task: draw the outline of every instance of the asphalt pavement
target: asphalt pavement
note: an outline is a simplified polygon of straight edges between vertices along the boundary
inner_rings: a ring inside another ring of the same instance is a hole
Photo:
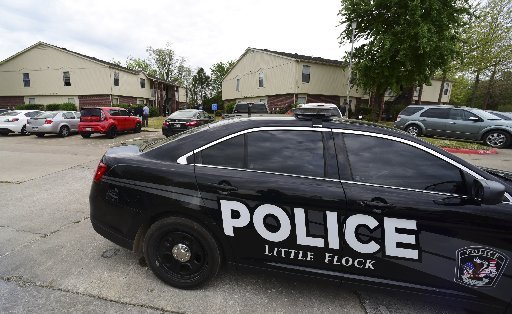
[[[9,135],[0,139],[0,313],[44,313],[67,312],[108,313],[152,313],[156,312],[187,313],[291,313],[301,312],[338,313],[455,313],[461,311],[450,305],[429,299],[395,296],[383,291],[372,291],[335,285],[329,282],[301,278],[276,276],[272,273],[263,272],[253,273],[224,268],[210,284],[198,290],[179,290],[166,285],[155,277],[139,256],[114,244],[100,236],[92,229],[89,218],[88,196],[93,175],[100,158],[107,148],[122,142],[159,138],[161,132],[143,132],[138,134],[123,134],[112,140],[98,135],[87,140],[75,135],[68,138]],[[501,150],[492,160],[492,167],[510,170],[512,150]],[[490,156],[479,156],[473,162],[485,164]]]

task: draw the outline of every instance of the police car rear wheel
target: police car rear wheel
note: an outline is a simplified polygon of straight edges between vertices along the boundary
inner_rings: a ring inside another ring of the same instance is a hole
[[[200,225],[190,220],[176,217],[161,220],[153,224],[147,232],[144,242],[144,255],[147,263],[156,276],[170,285],[178,288],[187,289],[195,288],[205,283],[216,275],[220,267],[220,253],[217,245],[211,234]]]

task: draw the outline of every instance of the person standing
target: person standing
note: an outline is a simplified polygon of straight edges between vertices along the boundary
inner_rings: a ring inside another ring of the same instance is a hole
[[[127,109],[128,115],[131,116],[132,116],[133,112],[132,108],[132,104],[130,103]]]
[[[149,110],[149,108],[146,103],[146,105],[143,108],[142,121],[143,127],[148,127]]]

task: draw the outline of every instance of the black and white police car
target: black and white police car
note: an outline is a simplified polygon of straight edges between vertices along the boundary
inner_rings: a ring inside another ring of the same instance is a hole
[[[225,120],[190,130],[170,138],[140,146],[122,146],[110,149],[103,157],[95,174],[90,193],[91,222],[97,232],[122,247],[143,253],[148,265],[158,278],[177,288],[194,288],[212,279],[223,263],[262,268],[337,280],[345,284],[362,284],[418,293],[443,296],[469,302],[472,306],[485,303],[493,311],[509,311],[512,297],[512,269],[508,260],[512,255],[512,181],[503,174],[484,171],[436,147],[402,132],[377,126],[347,121],[298,120],[291,118],[257,118]]]

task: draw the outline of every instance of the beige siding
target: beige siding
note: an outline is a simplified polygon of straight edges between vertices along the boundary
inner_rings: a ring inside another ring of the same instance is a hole
[[[106,95],[111,94],[145,98],[149,98],[151,93],[149,79],[143,74],[135,74],[110,68],[106,65],[92,61],[74,54],[45,45],[40,44],[24,52],[0,65],[0,96],[17,96],[36,97],[36,102],[41,103],[38,99],[48,103],[56,102],[60,103],[63,98],[67,101],[68,95]],[[63,75],[65,71],[70,73],[71,86],[64,86]],[[30,73],[30,87],[24,87],[23,80],[23,73]],[[114,71],[119,72],[120,80],[120,86],[114,86]],[[142,89],[139,81],[143,77],[146,81],[146,87]]]
[[[427,102],[437,103],[439,94],[440,87],[442,82],[437,80],[432,80],[431,82],[431,86],[424,85],[423,87],[422,96],[422,101]],[[443,90],[443,94],[441,100],[442,103],[448,103],[450,98],[452,88],[452,84],[451,82],[447,82],[445,83],[445,87],[444,89],[448,89],[447,94],[447,95],[444,94],[444,90]],[[417,99],[417,93],[415,93],[414,101],[415,100]]]
[[[291,92],[296,84],[296,61],[291,59],[278,56],[272,54],[249,50],[238,62],[233,69],[224,79],[222,85],[222,95],[223,99],[231,99],[272,95],[286,94]],[[259,87],[259,73],[262,72],[264,77],[264,87]],[[236,85],[237,79],[240,79],[240,91],[236,92]]]
[[[187,96],[187,92],[186,88],[182,87],[179,87],[178,90],[177,101],[180,102],[188,102]]]
[[[70,95],[54,96],[32,95],[28,95],[23,98],[25,99],[24,100],[25,104],[29,104],[29,100],[30,98],[34,98],[35,100],[35,104],[42,104],[46,105],[51,104],[59,104],[66,103],[70,102],[70,98],[73,98],[73,103],[77,105],[78,107],[79,101],[77,96]]]

